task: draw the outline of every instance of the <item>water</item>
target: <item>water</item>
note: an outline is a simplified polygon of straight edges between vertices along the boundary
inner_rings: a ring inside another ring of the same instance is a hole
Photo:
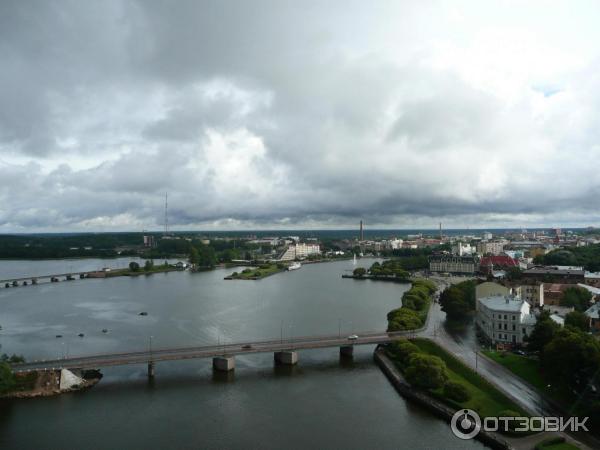
[[[274,367],[272,354],[237,356],[235,374],[213,374],[210,359],[156,364],[156,380],[149,382],[141,365],[104,369],[105,378],[93,390],[50,398],[0,403],[0,449],[56,448],[324,448],[483,448],[480,443],[455,440],[446,424],[400,397],[372,361],[372,347],[359,347],[352,362],[340,362],[337,349],[301,351],[298,367]],[[308,265],[297,271],[279,274],[260,281],[223,281],[231,269],[200,273],[173,273],[139,277],[86,280],[0,290],[0,343],[3,351],[21,353],[29,360],[103,352],[204,344],[329,333],[357,333],[385,328],[387,311],[399,305],[405,285],[344,279],[339,275],[354,268],[351,260],[333,263]],[[11,261],[1,261],[0,277],[11,269]],[[29,262],[34,272],[42,262]],[[147,311],[149,316],[138,316],[139,311]]]

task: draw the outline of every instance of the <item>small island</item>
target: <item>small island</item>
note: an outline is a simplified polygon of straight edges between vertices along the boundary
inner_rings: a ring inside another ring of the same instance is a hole
[[[287,270],[288,266],[285,264],[280,262],[278,263],[268,263],[262,264],[256,267],[243,269],[241,272],[234,272],[230,275],[224,278],[226,280],[258,280]]]

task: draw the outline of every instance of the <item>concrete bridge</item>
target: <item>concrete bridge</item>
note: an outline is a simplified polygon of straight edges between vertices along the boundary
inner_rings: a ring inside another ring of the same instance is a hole
[[[97,271],[86,271],[84,272],[74,272],[57,274],[34,276],[18,277],[0,280],[0,287],[9,288],[9,287],[26,286],[29,284],[34,285],[41,281],[52,282],[57,282],[61,280],[68,281],[78,278],[82,279],[87,277],[90,273],[94,273]]]
[[[353,339],[345,336],[337,335],[301,337],[290,339],[233,343],[232,344],[173,348],[167,348],[143,351],[122,353],[111,353],[51,360],[36,361],[11,365],[14,372],[24,372],[36,370],[69,369],[99,369],[103,367],[133,364],[148,364],[148,377],[154,377],[155,362],[205,358],[213,358],[213,369],[221,371],[229,371],[235,368],[235,355],[273,352],[276,363],[291,365],[298,363],[298,350],[339,347],[341,356],[352,356],[354,346],[380,344],[391,342],[405,336],[415,335],[414,331],[402,332],[373,332],[361,333]]]

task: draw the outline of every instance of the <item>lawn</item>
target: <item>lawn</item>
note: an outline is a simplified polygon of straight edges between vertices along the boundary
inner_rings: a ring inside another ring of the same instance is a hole
[[[526,357],[506,352],[486,351],[482,351],[483,354],[506,368],[533,386],[539,391],[565,407],[573,404],[575,400],[566,388],[562,388],[555,386],[549,389],[548,387],[549,383],[544,378],[540,370],[539,364],[539,360]]]
[[[483,354],[506,368],[538,389],[543,390],[547,384],[544,380],[539,369],[539,361],[526,357],[506,352],[486,351],[482,351]]]
[[[510,410],[518,412],[522,415],[526,415],[520,407],[478,374],[445,350],[430,340],[417,338],[412,341],[422,352],[437,356],[443,360],[446,364],[448,371],[449,380],[463,384],[471,394],[471,398],[465,402],[459,403],[448,399],[444,397],[441,388],[431,392],[431,394],[450,406],[457,409],[464,408],[475,409],[482,417],[499,416],[501,411]]]

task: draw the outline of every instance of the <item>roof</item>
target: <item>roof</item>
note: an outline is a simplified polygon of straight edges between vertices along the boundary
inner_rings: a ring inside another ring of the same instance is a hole
[[[481,303],[489,309],[491,310],[503,312],[521,312],[521,310],[525,301],[519,298],[507,295],[508,296],[500,295],[485,297],[479,299],[480,304]]]
[[[566,320],[562,317],[556,314],[551,314],[550,317],[550,319],[554,321],[556,323],[562,326],[564,326],[564,321]]]
[[[600,303],[595,303],[597,304],[592,305],[589,309],[585,311],[585,314],[589,317],[593,319],[600,319]]]
[[[535,315],[533,314],[527,314],[525,315],[524,315],[522,320],[521,323],[523,325],[535,325],[535,324],[537,321],[537,319]]]
[[[553,275],[565,275],[584,276],[585,270],[570,270],[558,269],[555,267],[535,267],[524,271],[523,270],[523,274],[528,275],[542,275],[546,274]]]
[[[577,286],[578,286],[585,289],[591,293],[593,295],[599,295],[600,293],[600,288],[598,288],[581,283],[578,283]]]
[[[586,270],[585,274],[585,278],[600,278],[600,272],[587,272]]]
[[[517,261],[509,256],[505,255],[498,255],[496,256],[492,256],[482,257],[480,264],[482,266],[488,266],[490,265],[508,267],[514,267],[518,265]]]

